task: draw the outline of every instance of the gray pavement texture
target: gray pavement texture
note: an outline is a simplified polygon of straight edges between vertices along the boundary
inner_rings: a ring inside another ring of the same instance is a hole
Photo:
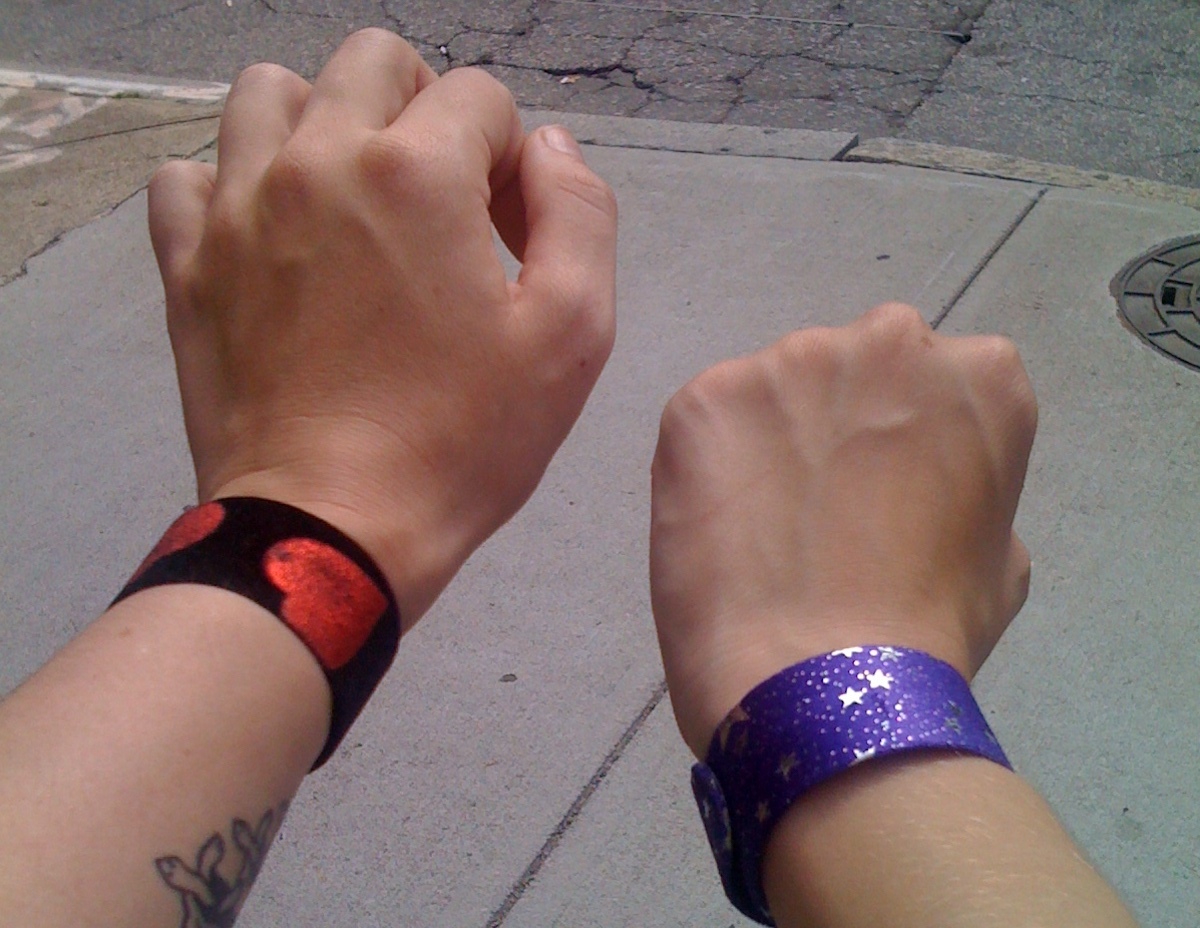
[[[240,923],[255,926],[719,926],[746,925],[724,901],[687,788],[689,759],[674,730],[650,617],[646,577],[649,467],[662,402],[687,379],[720,358],[750,351],[801,325],[845,323],[873,304],[894,297],[920,305],[945,333],[1001,331],[1017,340],[1040,398],[1042,421],[1018,526],[1034,554],[1033,588],[1026,608],[979,678],[977,691],[1016,767],[1039,787],[1148,928],[1192,928],[1200,907],[1200,751],[1194,730],[1200,703],[1198,585],[1190,561],[1200,523],[1200,376],[1150,350],[1120,325],[1108,283],[1129,260],[1159,242],[1198,230],[1200,212],[1180,205],[912,168],[727,153],[607,145],[587,147],[587,158],[616,188],[622,209],[618,344],[592,401],[528,506],[472,559],[429,617],[403,643],[397,664],[339,755],[304,784]],[[141,193],[29,260],[26,274],[0,288],[0,677],[0,693],[17,684],[102,608],[193,490]],[[702,148],[675,126],[675,148]]]
[[[1190,0],[702,0],[211,0],[8,0],[0,6],[0,59],[49,69],[71,67],[226,81],[254,60],[272,59],[312,76],[348,31],[373,24],[396,30],[415,44],[435,67],[482,65],[511,87],[523,106],[592,114],[837,131],[950,145],[1200,187],[1200,71],[1194,67],[1195,36],[1200,35],[1200,6]]]
[[[167,158],[189,157],[212,142],[217,130],[219,106],[186,104],[160,100],[89,97],[35,89],[0,87],[0,285],[18,275],[26,259],[66,232],[106,212],[146,185],[153,171]]]

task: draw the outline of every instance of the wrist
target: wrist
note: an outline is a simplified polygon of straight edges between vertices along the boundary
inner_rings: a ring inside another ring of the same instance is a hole
[[[223,496],[187,510],[171,525],[114,600],[114,606],[144,591],[159,586],[215,587],[233,593],[274,615],[306,646],[328,680],[333,708],[326,743],[314,766],[321,766],[332,754],[393,662],[401,634],[398,607],[384,574],[364,547],[325,519],[290,504],[257,496]]]
[[[675,649],[683,659],[673,663],[672,692],[682,735],[698,760],[703,760],[714,732],[735,705],[754,688],[787,667],[836,650],[865,643],[881,642],[921,651],[947,663],[970,682],[978,668],[972,661],[965,635],[954,631],[963,627],[961,620],[930,621],[933,611],[921,616],[862,607],[827,611],[799,611],[788,616],[764,615],[749,620],[713,622],[716,633],[707,648]],[[796,614],[806,615],[803,624],[795,622]]]
[[[731,901],[751,918],[770,924],[769,908],[762,894],[761,861],[776,825],[796,803],[825,783],[841,777],[858,765],[918,752],[950,752],[976,755],[1007,767],[1008,762],[958,670],[926,653],[897,646],[866,643],[834,650],[785,669],[749,692],[719,726],[703,761],[693,767],[693,788],[721,876]]]
[[[327,522],[360,545],[375,562],[386,578],[399,607],[402,632],[411,628],[428,609],[462,564],[469,550],[466,530],[455,531],[454,520],[432,516],[416,504],[384,503],[355,493],[328,489],[316,490],[300,482],[265,473],[254,473],[232,479],[204,497],[202,501],[240,496],[258,497],[291,505]]]

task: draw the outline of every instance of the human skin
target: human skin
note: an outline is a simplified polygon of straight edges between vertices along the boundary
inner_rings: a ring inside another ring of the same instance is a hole
[[[654,612],[676,719],[686,744],[702,760],[716,726],[749,690],[785,667],[835,649],[870,643],[924,649],[971,680],[1026,599],[1030,556],[1012,528],[1038,417],[1034,395],[1013,344],[998,337],[947,338],[934,332],[913,307],[891,304],[877,308],[847,327],[796,332],[755,355],[718,364],[683,388],[665,409],[652,471],[651,581]],[[783,926],[1130,926],[1133,919],[1065,833],[1047,805],[1016,774],[986,760],[935,752],[869,761],[835,777],[796,802],[772,832],[763,861],[764,890],[777,923]]]
[[[149,222],[166,294],[167,316],[200,501],[243,494],[288,502],[330,522],[363,546],[385,572],[408,630],[420,618],[472,550],[524,503],[575,421],[611,350],[615,323],[616,200],[561,127],[524,134],[510,94],[484,72],[464,68],[438,78],[402,39],[378,29],[348,38],[312,85],[282,68],[256,65],[237,78],[221,120],[218,164],[172,163],[150,183]],[[254,602],[217,588],[184,585],[147,589],[113,607],[0,704],[0,924],[192,926],[229,922],[253,881],[287,804],[320,751],[329,722],[330,690],[314,658],[285,626]],[[494,244],[493,225],[523,263],[516,280],[507,280]]]
[[[312,86],[282,68],[253,67],[235,83],[222,121],[219,165],[170,164],[152,181],[150,214],[200,500],[250,494],[288,502],[330,521],[364,546],[384,570],[410,629],[477,545],[525,502],[580,410],[613,344],[616,212],[611,190],[587,168],[569,137],[552,129],[524,135],[507,92],[469,68],[438,79],[401,40],[374,29],[349,38]],[[681,732],[699,757],[718,721],[749,688],[783,666],[832,648],[868,641],[920,646],[972,676],[1025,598],[1029,558],[1011,529],[1036,418],[1031,392],[1011,344],[995,339],[947,339],[930,331],[912,309],[890,306],[846,328],[797,332],[761,354],[720,365],[684,389],[666,408],[655,462],[651,578],[660,642]],[[317,664],[296,637],[257,604],[217,588],[178,586],[141,591],[107,612],[0,705],[0,923],[26,925],[196,925],[214,860],[227,888],[220,915],[232,917],[250,886],[286,806],[325,741],[330,693]],[[862,765],[801,799],[777,827],[764,860],[766,893],[780,925],[1130,925],[1128,916],[1033,792],[1018,777],[979,759],[937,756]],[[524,264],[516,281],[506,280],[491,242],[493,223]]]

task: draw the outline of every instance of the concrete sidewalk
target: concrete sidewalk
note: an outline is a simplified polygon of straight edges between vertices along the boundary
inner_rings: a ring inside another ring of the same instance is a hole
[[[1002,332],[1017,340],[1038,393],[1042,419],[1018,526],[1034,557],[1033,589],[1027,607],[982,674],[976,689],[1006,749],[1150,928],[1191,928],[1200,912],[1199,627],[1191,553],[1200,535],[1200,375],[1150,350],[1120,324],[1109,282],[1132,257],[1169,238],[1200,232],[1200,212],[1171,202],[905,167],[840,161],[850,137],[566,117],[621,200],[620,328],[616,351],[589,407],[527,508],[475,556],[430,616],[404,642],[396,666],[338,756],[302,788],[240,925],[461,927],[722,926],[745,923],[723,899],[688,789],[689,756],[678,740],[663,687],[646,586],[649,467],[661,404],[687,379],[718,359],[758,348],[797,326],[844,323],[886,298],[914,302],[947,333]],[[156,274],[146,235],[142,193],[28,261],[25,273],[0,290],[0,692],[15,685],[101,609],[193,492]]]

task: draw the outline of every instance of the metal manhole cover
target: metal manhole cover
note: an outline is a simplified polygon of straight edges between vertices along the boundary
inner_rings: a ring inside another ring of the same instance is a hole
[[[1157,247],[1129,264],[1113,280],[1112,293],[1116,297],[1122,318],[1143,340],[1162,353],[1200,372],[1200,235],[1173,240]]]

